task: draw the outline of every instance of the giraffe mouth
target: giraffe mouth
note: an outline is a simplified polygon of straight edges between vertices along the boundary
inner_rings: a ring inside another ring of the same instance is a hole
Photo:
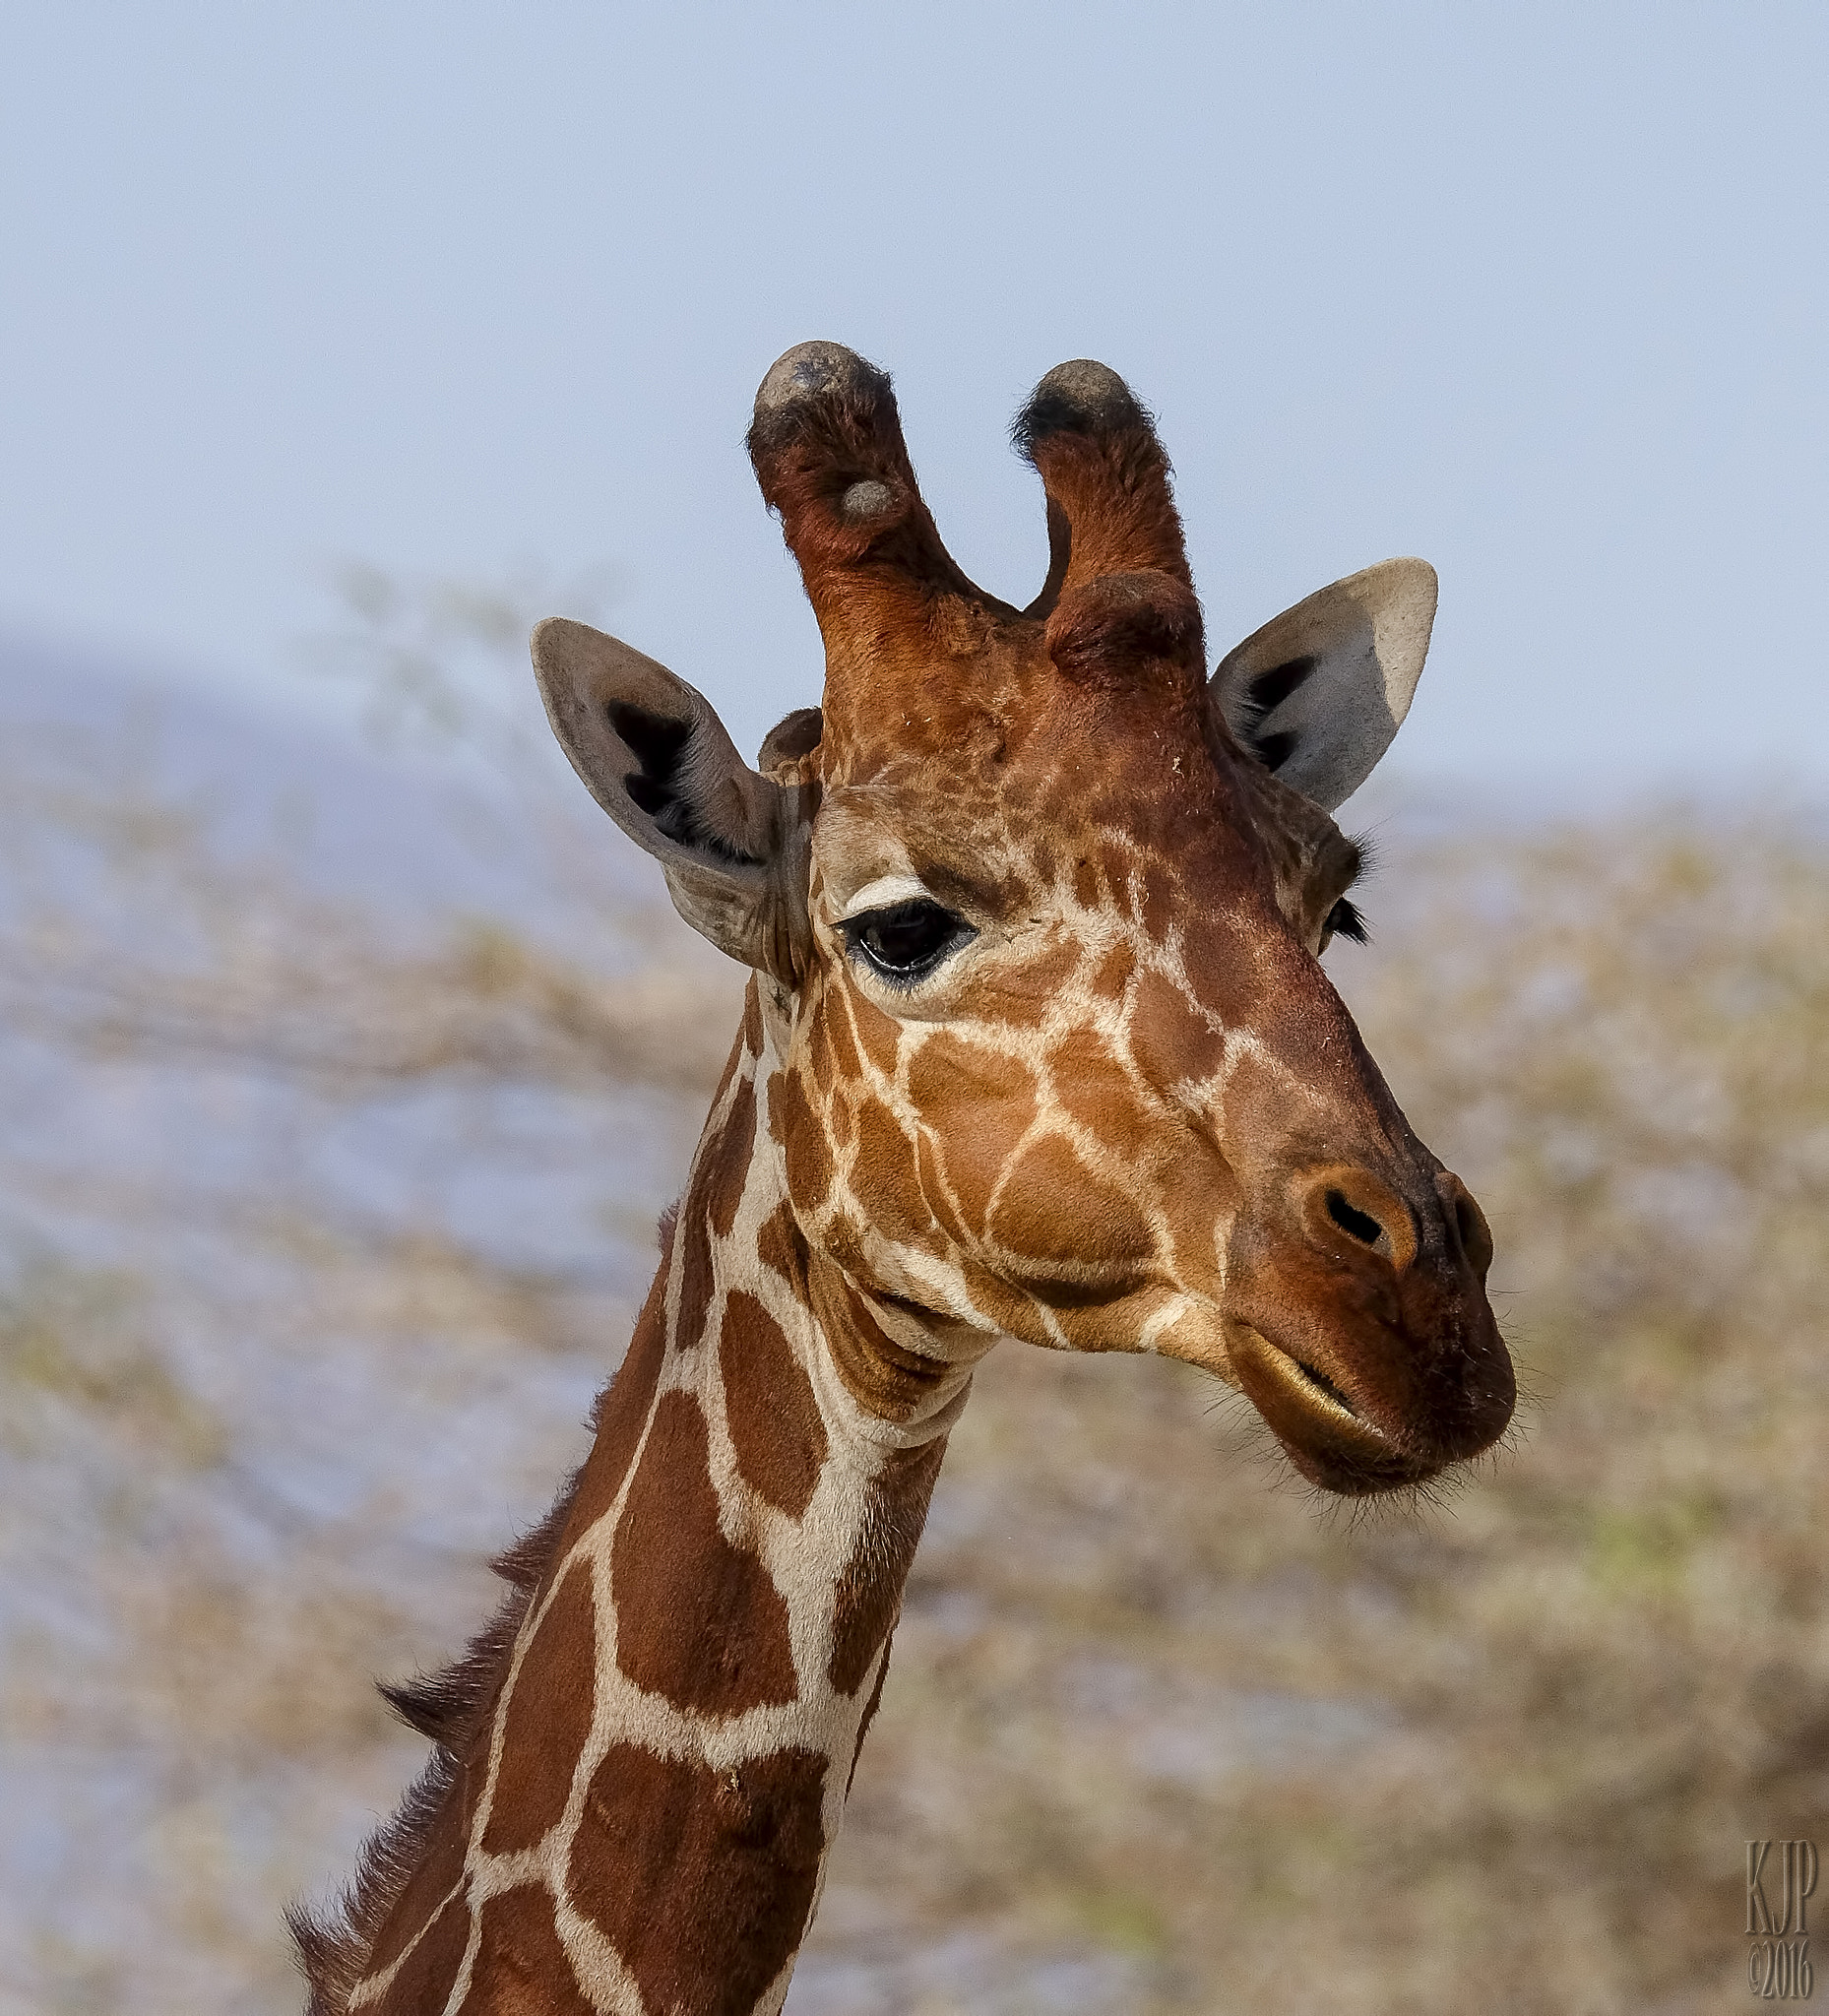
[[[1245,1322],[1234,1319],[1226,1324],[1229,1359],[1236,1380],[1298,1470],[1309,1481],[1343,1495],[1362,1495],[1402,1488],[1422,1481],[1443,1466],[1412,1456],[1373,1423],[1333,1379]]]
[[[1358,1412],[1348,1397],[1332,1380],[1305,1361],[1291,1355],[1291,1361],[1296,1370],[1325,1404],[1339,1410],[1356,1420],[1359,1419]]]

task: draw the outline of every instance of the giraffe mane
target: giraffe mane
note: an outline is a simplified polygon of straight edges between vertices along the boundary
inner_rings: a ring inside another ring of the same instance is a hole
[[[510,1585],[510,1594],[455,1662],[401,1682],[377,1681],[377,1690],[402,1722],[434,1744],[430,1755],[397,1810],[361,1847],[354,1872],[338,1897],[322,1911],[294,1905],[285,1916],[310,1994],[306,2016],[344,2016],[382,1926],[417,1868],[470,1747],[495,1706],[525,1618],[555,1558],[584,1476],[582,1465],[570,1474],[542,1519],[488,1563],[492,1571]],[[663,1256],[670,1248],[677,1202],[662,1213],[659,1231]],[[607,1382],[594,1405],[590,1428],[595,1443],[610,1389]]]
[[[544,1518],[488,1564],[510,1587],[510,1594],[456,1661],[404,1682],[377,1682],[377,1690],[404,1724],[433,1741],[432,1752],[394,1815],[363,1843],[355,1870],[340,1896],[323,1912],[294,1906],[286,1918],[311,1993],[306,2016],[343,2016],[382,1925],[416,1868],[472,1740],[494,1706],[525,1615],[551,1563],[577,1493],[582,1467],[569,1476]]]

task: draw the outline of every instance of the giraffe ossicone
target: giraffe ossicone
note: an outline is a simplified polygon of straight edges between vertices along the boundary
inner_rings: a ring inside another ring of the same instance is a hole
[[[1148,414],[1114,372],[1077,361],[1044,377],[1014,430],[1045,489],[1051,559],[1042,593],[1023,610],[977,590],[947,554],[915,483],[887,377],[835,344],[790,350],[764,379],[748,445],[802,575],[827,652],[823,707],[790,715],[748,767],[700,693],[626,644],[562,619],[535,632],[535,665],[554,729],[598,802],[660,864],[685,920],[752,971],[743,1022],[625,1361],[599,1403],[593,1451],[543,1526],[502,1559],[511,1601],[460,1667],[389,1696],[435,1746],[426,1774],[368,1852],[336,1922],[297,1922],[316,2012],[758,2016],[780,2009],[840,1822],[942,1454],[978,1361],[997,1342],[1178,1355],[1242,1389],[1304,1477],[1344,1494],[1410,1486],[1493,1444],[1511,1417],[1514,1378],[1483,1291],[1492,1246],[1478,1205],[1412,1133],[1317,960],[1331,933],[1357,930],[1348,894],[1361,863],[1329,814],[1377,761],[1411,702],[1434,612],[1434,574],[1419,560],[1386,562],[1310,597],[1229,654],[1211,679],[1167,462]]]

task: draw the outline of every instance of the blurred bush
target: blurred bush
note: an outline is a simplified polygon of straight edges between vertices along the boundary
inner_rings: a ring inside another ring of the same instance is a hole
[[[1819,1559],[1829,1418],[1820,1310],[1829,1171],[1829,862],[1803,824],[1676,817],[1545,833],[1453,830],[1387,844],[1370,947],[1329,958],[1419,1130],[1477,1189],[1498,1235],[1495,1290],[1533,1396],[1512,1446],[1440,1506],[1350,1514],[1296,1490],[1246,1417],[1184,1367],[998,1352],[955,1437],[824,1906],[788,2006],[800,2016],[894,2010],[1699,2012],[1744,1992],[1742,1840],[1825,1833],[1829,1597]],[[280,1907],[335,1878],[418,1762],[367,1681],[452,1653],[490,1602],[480,1559],[543,1507],[646,1284],[653,1213],[676,1181],[735,1017],[736,979],[619,882],[613,836],[531,756],[473,831],[538,830],[525,901],[404,911],[382,891],[328,887],[127,758],[12,740],[0,928],[0,1224],[7,1261],[0,1292],[0,2011],[276,2012],[297,2006]],[[366,576],[351,600],[385,644],[413,606]],[[429,646],[393,691],[448,703]]]

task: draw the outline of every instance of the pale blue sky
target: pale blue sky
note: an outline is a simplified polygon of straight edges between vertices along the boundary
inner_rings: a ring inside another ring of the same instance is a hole
[[[1829,6],[1811,5],[935,5],[280,4],[16,4],[0,72],[0,628],[192,667],[259,694],[280,691],[339,559],[449,574],[619,567],[615,627],[713,695],[743,744],[817,688],[816,635],[740,449],[754,384],[783,347],[809,335],[844,340],[893,369],[928,500],[967,570],[1018,600],[1040,584],[1044,546],[1039,492],[1002,438],[1024,390],[1056,360],[1089,353],[1118,367],[1162,416],[1217,652],[1315,585],[1394,552],[1431,557],[1445,584],[1431,669],[1399,748],[1412,769],[1478,779],[1561,777],[1603,793],[1718,773],[1829,783],[1820,592],[1829,558]]]

